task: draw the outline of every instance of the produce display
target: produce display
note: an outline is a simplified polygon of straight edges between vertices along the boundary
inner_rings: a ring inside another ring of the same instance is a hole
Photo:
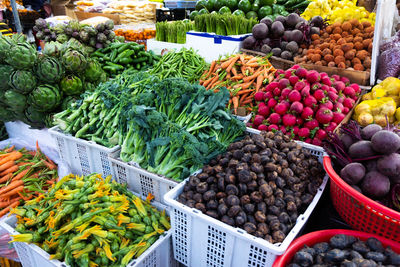
[[[362,96],[362,101],[354,109],[353,119],[356,120],[359,125],[366,126],[373,123],[385,127],[388,122],[397,124],[400,120],[400,82],[399,78],[389,77],[382,82],[373,87],[370,92]]]
[[[200,84],[209,89],[216,91],[226,87],[230,92],[229,108],[233,110],[234,114],[237,114],[239,106],[240,107],[246,108],[247,112],[252,112],[254,95],[261,89],[261,87],[273,80],[275,69],[269,62],[267,58],[261,57],[256,57],[242,54],[238,54],[221,60],[216,60],[212,62],[209,69],[204,72],[200,80]]]
[[[181,21],[174,21],[170,22],[166,21],[156,23],[156,34],[155,38],[158,42],[159,41],[174,43],[178,43],[182,44],[186,43],[186,32],[193,30],[194,26],[194,23],[188,20],[185,20]]]
[[[326,19],[332,24],[336,22],[341,23],[353,19],[359,20],[360,22],[364,22],[369,21],[373,26],[375,23],[375,18],[376,14],[373,12],[369,13],[365,8],[361,6],[357,6],[357,1],[351,0],[310,0],[311,2],[300,16],[308,20],[315,16],[320,16],[325,19]]]
[[[35,25],[33,29],[36,34],[37,38],[46,42],[52,41],[56,41],[60,43],[64,43],[72,39],[76,39],[82,43],[89,53],[94,51],[94,49],[99,49],[107,46],[113,42],[115,38],[114,28],[114,24],[112,20],[108,20],[104,23],[100,23],[95,27],[88,25],[82,24],[75,20],[68,21],[68,24],[58,24],[52,28],[44,19],[40,19],[36,20]]]
[[[13,242],[23,242],[34,243],[50,254],[50,258],[59,260],[70,266],[109,266],[113,264],[119,266],[126,266],[129,262],[143,254],[166,231],[170,228],[169,218],[165,215],[165,211],[160,212],[150,204],[150,198],[144,201],[130,192],[123,186],[115,182],[110,182],[111,176],[104,179],[99,174],[93,174],[89,176],[75,176],[71,174],[62,178],[47,192],[27,202],[24,206],[13,210],[12,213],[17,214],[18,222],[15,230],[21,234],[13,235]]]
[[[0,200],[0,217],[1,217],[8,213],[11,209],[16,207],[46,191],[55,182],[58,177],[57,172],[57,166],[45,155],[41,151],[37,143],[37,151],[29,151],[24,148],[17,151],[13,146],[0,150]]]
[[[103,9],[102,13],[109,14],[119,14],[120,20],[121,20],[121,24],[126,25],[134,25],[140,23],[155,23],[156,17],[156,8],[161,5],[154,2],[146,1],[123,0],[125,1],[113,1],[107,4],[107,8]]]
[[[328,242],[321,242],[316,244],[312,247],[305,246],[294,255],[292,263],[286,266],[290,267],[319,265],[330,266],[398,266],[400,263],[400,255],[395,252],[389,247],[385,248],[379,240],[375,238],[369,238],[365,241],[362,241],[355,237],[343,234],[334,235]]]
[[[389,77],[398,77],[400,74],[400,45],[399,47],[400,41],[400,30],[396,34],[387,40],[382,40],[379,48],[379,52],[378,60],[379,68],[377,69],[378,73],[378,77],[381,81]]]
[[[311,36],[313,41],[309,47],[303,50],[302,56],[295,58],[295,63],[313,63],[320,66],[337,67],[343,69],[347,69],[361,71],[370,71],[371,65],[372,42],[374,34],[374,28],[368,20],[361,23],[358,20],[354,19],[341,23],[337,22],[326,27],[319,35],[315,34]]]
[[[340,135],[335,134],[328,137],[328,142],[325,146],[326,151],[334,158],[340,171],[340,177],[357,191],[393,209],[400,211],[400,185],[399,173],[400,165],[400,155],[398,152],[400,145],[399,129],[396,127],[389,127],[383,128],[376,124],[371,124],[361,129],[358,124],[353,121],[346,125],[343,125],[340,129]]]
[[[246,136],[243,140],[234,143],[229,146],[227,152],[210,161],[209,165],[204,166],[201,173],[188,179],[185,185],[183,193],[179,196],[178,201],[190,207],[198,210],[233,227],[240,227],[250,234],[273,243],[282,242],[295,224],[299,215],[303,213],[313,199],[324,176],[323,168],[316,157],[280,132],[263,132],[259,135]]]
[[[191,48],[189,49],[183,48],[178,51],[174,51],[170,52],[163,56],[160,60],[150,71],[151,74],[157,75],[162,79],[174,77],[180,78],[184,78],[190,82],[194,82],[198,81],[203,72],[206,67],[205,60],[200,56]]]
[[[249,126],[261,130],[270,131],[277,130],[281,131],[292,138],[300,140],[320,146],[322,140],[324,140],[329,132],[333,132],[353,107],[361,92],[360,87],[356,84],[350,84],[347,78],[335,75],[330,77],[325,73],[319,73],[314,70],[309,71],[296,65],[285,71],[281,70],[277,70],[275,80],[267,85],[263,90],[255,94],[254,99],[258,102],[256,115],[253,117]]]
[[[115,75],[119,74],[126,70],[139,70],[146,69],[152,66],[156,63],[154,62],[159,60],[159,56],[155,55],[152,51],[149,52],[145,51],[144,45],[140,45],[134,42],[124,43],[116,42],[105,48],[100,49],[90,55],[92,58],[100,63],[102,69],[107,73],[109,77],[115,77]]]
[[[240,16],[233,16],[230,14],[203,14],[195,17],[194,22],[194,30],[198,32],[204,32],[215,33],[218,35],[228,36],[233,35],[238,35],[243,34],[250,33],[253,26],[257,23],[257,19],[253,18],[247,18]]]
[[[273,18],[279,15],[285,16],[289,14],[285,8],[286,7],[291,10],[295,8],[302,9],[304,5],[309,2],[304,0],[298,1],[299,5],[295,7],[294,1],[276,1],[280,3],[275,5],[275,1],[271,0],[256,0],[252,1],[248,0],[199,0],[196,4],[196,10],[191,12],[190,17],[193,20],[197,15],[201,15],[209,13],[230,14],[243,17],[249,18],[261,19],[267,16]]]
[[[265,18],[260,21],[260,23],[255,25],[252,30],[252,36],[247,37],[243,42],[243,48],[253,50],[260,51],[266,54],[270,53],[274,56],[280,57],[284,59],[291,60],[298,54],[303,52],[304,44],[310,43],[312,35],[318,35],[320,31],[325,25],[321,17],[315,17],[309,22],[306,21],[297,14],[295,13],[290,13],[287,17],[279,16],[273,20],[269,18]]]
[[[156,30],[152,27],[147,27],[138,29],[124,28],[119,28],[114,30],[116,36],[122,36],[124,37],[126,41],[130,41],[135,42],[137,41],[150,39],[156,37]]]
[[[222,89],[217,93],[210,91],[199,85],[190,83],[182,78],[169,78],[161,79],[157,76],[142,72],[136,73],[126,71],[113,80],[99,85],[93,93],[88,93],[80,104],[76,104],[65,111],[55,115],[55,123],[66,133],[70,133],[76,137],[94,141],[107,147],[121,146],[120,159],[126,162],[135,162],[143,168],[155,173],[177,180],[181,180],[200,168],[207,161],[225,150],[228,145],[244,134],[245,125],[224,110],[230,95],[226,89]]]

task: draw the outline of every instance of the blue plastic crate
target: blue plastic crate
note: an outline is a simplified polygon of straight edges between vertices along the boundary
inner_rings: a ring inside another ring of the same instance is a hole
[[[165,7],[170,8],[187,8],[187,9],[191,8],[195,8],[196,4],[196,1],[177,1],[174,0],[170,1],[164,1],[164,3]]]

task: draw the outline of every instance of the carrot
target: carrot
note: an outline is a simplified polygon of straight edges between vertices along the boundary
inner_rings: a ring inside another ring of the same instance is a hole
[[[16,193],[25,201],[29,200],[29,197],[28,196],[26,197],[20,192]]]
[[[230,79],[233,79],[239,80],[243,79],[243,75],[241,74],[237,75],[235,75],[235,76]]]
[[[241,66],[241,71],[243,76],[246,76],[246,68],[243,66]]]
[[[244,66],[255,68],[261,66],[257,63],[246,63],[246,65]]]
[[[261,70],[257,70],[255,73],[250,76],[244,77],[243,80],[245,82],[249,82],[249,81],[254,79],[258,77],[261,72]]]
[[[233,67],[232,70],[231,70],[233,75],[236,76],[238,75],[237,71],[235,67]]]
[[[235,115],[237,113],[237,109],[239,106],[239,100],[237,96],[234,96],[232,99],[234,111]]]
[[[14,198],[7,201],[4,201],[0,202],[0,208],[4,208],[8,206],[14,202],[18,200],[22,199],[21,195],[20,197]]]
[[[257,77],[256,84],[255,92],[258,92],[262,85],[264,78],[263,74],[261,74]]]
[[[247,98],[248,94],[243,94],[240,96],[239,103],[243,102],[246,98]]]
[[[11,152],[9,156],[6,157],[1,160],[0,161],[0,165],[2,165],[7,162],[10,161],[14,161],[19,159],[24,155],[20,152],[16,151],[15,152]]]
[[[234,66],[234,65],[239,58],[240,57],[236,57],[236,59],[230,63],[226,70],[229,74],[230,72]]]
[[[15,165],[15,161],[9,161],[5,163],[1,165],[0,166],[0,171],[3,171]]]
[[[247,83],[238,84],[234,86],[235,89],[240,88],[243,90],[247,89],[249,87],[253,84],[253,81],[251,81]]]
[[[18,206],[21,203],[19,202],[21,201],[17,200],[13,202],[6,208],[4,209],[0,212],[0,217],[4,216],[5,214],[9,212],[10,208],[14,208]]]
[[[26,169],[17,174],[15,177],[13,177],[12,181],[16,181],[21,179],[30,171],[30,167]],[[1,195],[1,191],[0,193]]]
[[[0,189],[0,197],[3,198],[7,196],[1,195],[19,186],[23,186],[24,182],[21,180],[17,180],[19,181],[14,181],[12,182],[7,186]]]
[[[204,87],[206,87],[215,77],[216,76],[212,77],[206,80],[203,84]]]
[[[50,185],[54,184],[55,181],[53,180],[47,180],[46,183]]]
[[[209,84],[206,88],[207,90],[213,87],[213,84],[217,81],[219,77],[218,74],[217,74]]]
[[[4,152],[9,153],[13,151],[15,147],[14,145],[4,150]]]
[[[49,163],[55,165],[55,164],[46,154],[45,156],[46,158]]]
[[[216,65],[216,60],[215,60],[213,61],[212,62],[210,66],[209,72],[208,73],[204,78],[204,79],[208,78],[211,74],[211,72],[212,74]]]
[[[48,169],[53,170],[57,168],[57,166],[53,163],[48,162],[43,160],[42,163],[43,161],[43,163]]]
[[[258,60],[258,58],[256,57],[254,57],[252,58],[246,62],[246,66],[247,65],[250,63],[257,62]]]
[[[14,173],[9,173],[5,175],[0,178],[0,183],[5,183],[10,179],[12,178],[13,174]]]
[[[240,103],[241,106],[244,105],[251,103],[253,100],[254,99],[247,99],[243,101]]]
[[[24,190],[24,186],[22,185],[17,187],[16,187],[2,195],[1,197],[3,198],[12,196],[23,190]]]
[[[15,165],[7,169],[0,173],[0,177],[1,177],[7,174],[12,173],[13,173],[19,170],[19,166],[17,165]]]
[[[231,63],[232,65],[232,62],[236,62],[239,58],[239,55],[233,57],[221,64],[221,68],[226,69],[228,68]]]
[[[240,90],[236,95],[245,95],[254,91],[253,89],[248,89],[244,90]]]

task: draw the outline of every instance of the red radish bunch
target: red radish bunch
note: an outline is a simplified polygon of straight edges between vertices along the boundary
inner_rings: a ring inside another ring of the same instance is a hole
[[[327,136],[327,132],[332,132],[340,122],[344,119],[346,115],[353,107],[360,94],[361,90],[357,84],[351,84],[347,78],[336,75],[329,76],[325,73],[320,73],[314,70],[309,71],[296,65],[286,71],[280,70],[277,71],[275,80],[269,84],[261,91],[256,93],[254,97],[258,104],[257,114],[253,117],[252,121],[248,126],[261,130],[279,130],[295,139],[302,140],[316,145],[320,145],[322,140]]]

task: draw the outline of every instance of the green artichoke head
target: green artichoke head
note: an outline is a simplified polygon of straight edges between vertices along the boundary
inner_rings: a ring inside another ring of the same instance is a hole
[[[9,90],[5,92],[4,97],[5,98],[4,102],[8,105],[9,109],[10,110],[14,112],[21,113],[23,112],[27,105],[27,100],[26,96],[16,91],[12,90]]]
[[[34,106],[36,110],[43,112],[46,112],[51,111],[55,109],[59,106],[60,106],[62,98],[62,93],[59,89],[57,85],[43,84],[41,85],[40,85],[31,92],[28,99],[28,102]]]
[[[12,46],[8,51],[7,56],[5,60],[8,64],[12,66],[16,69],[31,69],[34,65],[37,59],[37,52],[33,46],[26,42],[22,43],[18,43]]]
[[[21,94],[29,94],[36,86],[37,82],[36,78],[32,72],[25,70],[17,70],[13,72],[12,72],[10,76],[9,75],[8,84],[9,86],[16,91]]]
[[[12,66],[5,64],[4,65],[0,65],[0,91],[4,91],[9,89],[8,81],[11,74],[14,70]]]
[[[34,128],[41,128],[45,127],[46,114],[37,110],[34,106],[29,106],[25,109],[24,113],[25,117],[24,115],[23,121],[29,125]]]
[[[62,61],[64,66],[67,71],[74,73],[80,73],[84,71],[86,67],[87,63],[86,57],[80,52],[76,50],[69,49],[63,54]]]
[[[60,85],[61,89],[65,95],[80,95],[84,90],[82,81],[78,76],[72,75],[68,75],[61,80]]]
[[[90,59],[85,70],[84,75],[85,81],[94,82],[98,82],[101,78],[101,77],[104,72],[99,63],[99,62],[93,59]]]
[[[54,57],[59,57],[61,53],[62,45],[60,42],[56,41],[57,42],[53,41],[46,43],[43,50],[43,54]]]
[[[39,59],[36,68],[36,74],[41,81],[46,82],[55,83],[61,80],[64,75],[64,68],[62,63],[54,57],[45,56],[40,58]]]

